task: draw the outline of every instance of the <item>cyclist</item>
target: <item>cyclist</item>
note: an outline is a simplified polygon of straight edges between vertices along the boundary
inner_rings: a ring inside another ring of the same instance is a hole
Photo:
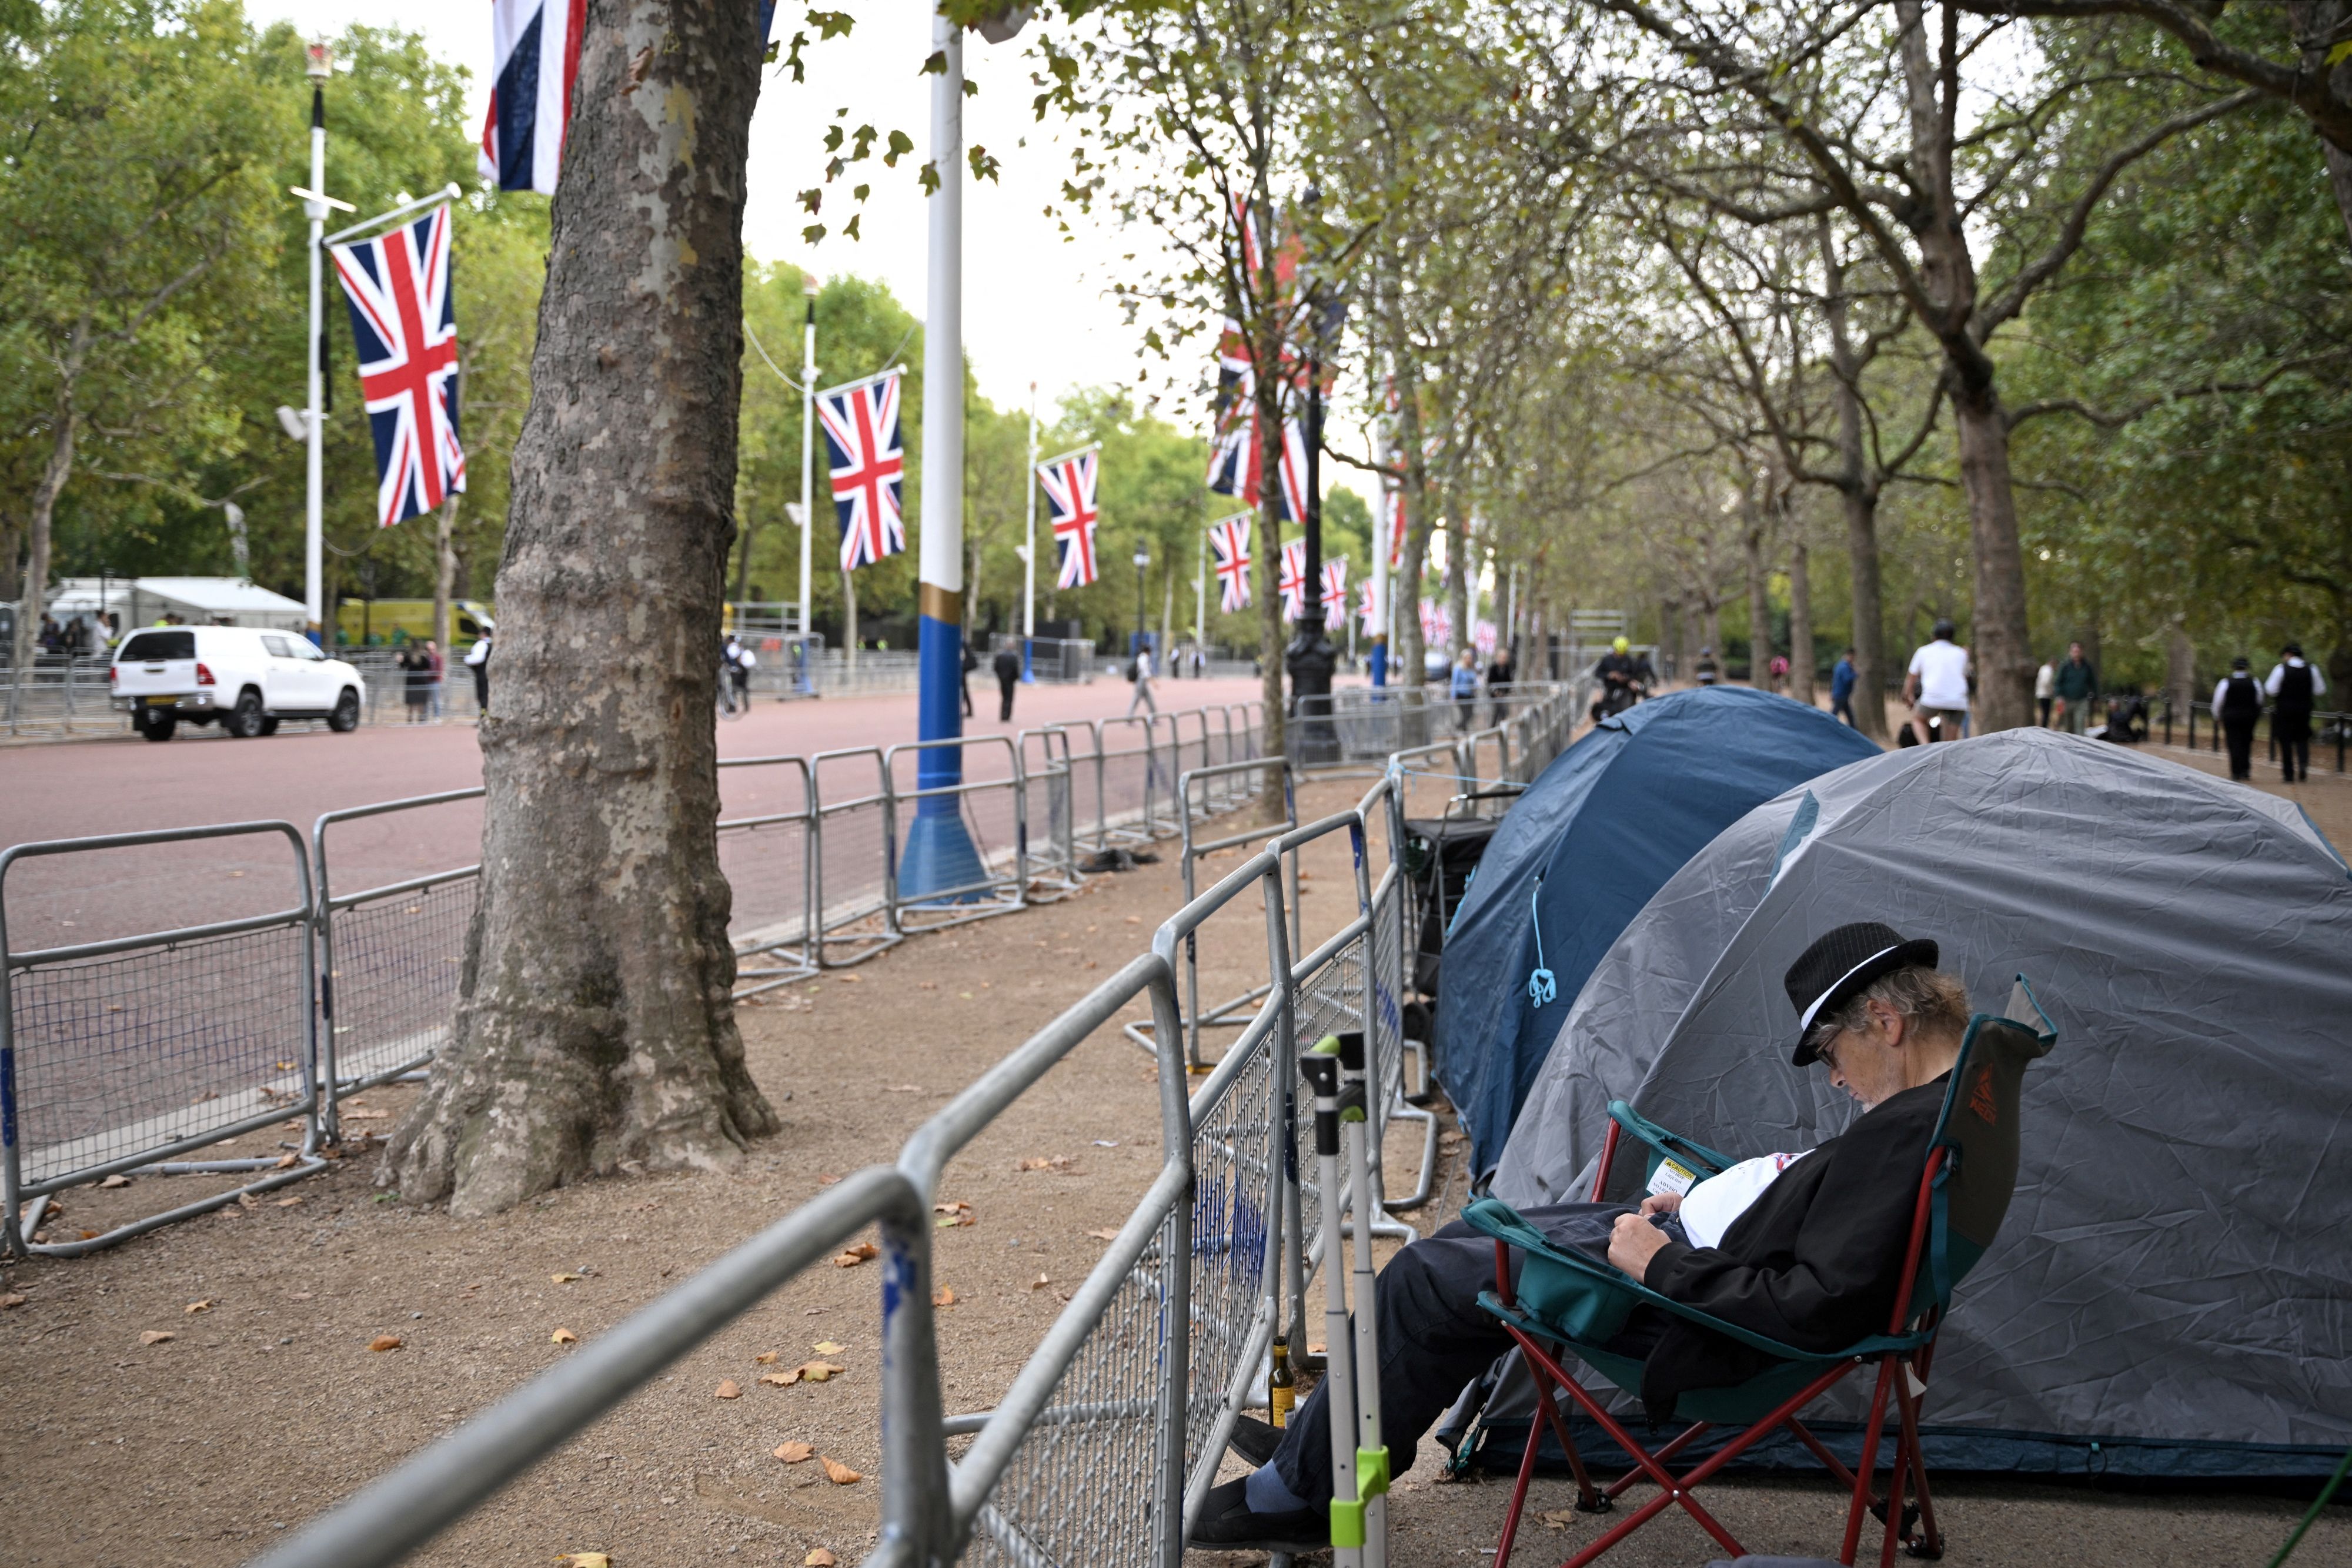
[[[1612,641],[1612,651],[1601,658],[1594,670],[1601,688],[1589,716],[1595,722],[1626,710],[1641,698],[1654,675],[1645,658],[1638,659],[1630,653],[1630,639],[1621,635]]]

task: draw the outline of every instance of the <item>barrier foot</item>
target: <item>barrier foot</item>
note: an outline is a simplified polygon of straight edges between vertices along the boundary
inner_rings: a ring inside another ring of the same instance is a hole
[[[929,902],[933,890],[942,890],[938,903],[974,903],[988,900],[990,894],[973,884],[986,883],[989,877],[959,812],[919,810],[909,828],[908,841],[898,873],[898,901],[902,904]]]

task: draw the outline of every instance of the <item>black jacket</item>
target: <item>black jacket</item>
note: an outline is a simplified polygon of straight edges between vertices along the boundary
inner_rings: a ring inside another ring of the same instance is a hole
[[[1945,1097],[1948,1075],[1889,1098],[1775,1179],[1712,1249],[1671,1241],[1651,1260],[1643,1280],[1657,1293],[1801,1350],[1830,1352],[1886,1330],[1900,1281],[1929,1142]],[[1702,1326],[1654,1311],[1664,1328],[1647,1360],[1642,1395],[1654,1419],[1667,1420],[1681,1392],[1737,1385],[1772,1364],[1772,1358]]]
[[[992,664],[993,673],[1000,682],[1011,683],[1018,680],[1022,668],[1022,656],[1009,646],[999,650],[993,656]]]

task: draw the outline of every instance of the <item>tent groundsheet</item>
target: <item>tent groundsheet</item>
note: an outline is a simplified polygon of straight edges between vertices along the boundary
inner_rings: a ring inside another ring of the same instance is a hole
[[[1436,1023],[1438,1074],[1471,1139],[1474,1173],[1490,1172],[1570,1004],[1610,944],[1674,873],[1747,811],[1799,784],[1881,749],[1822,710],[1752,688],[1719,686],[1674,693],[1603,721],[1554,760],[1502,818],[1445,940]]]
[[[1930,1456],[1945,1465],[2185,1476],[2325,1474],[2352,1438],[2352,885],[2344,862],[2294,804],[2114,746],[2033,729],[1888,753],[1827,775],[1749,813],[1669,880],[1612,946],[1575,1000],[1504,1153],[1493,1190],[1514,1204],[1550,1202],[1590,1190],[1611,1098],[1735,1155],[1807,1148],[1841,1131],[1858,1112],[1822,1072],[1790,1066],[1796,1024],[1780,977],[1805,946],[1839,923],[1871,918],[1935,940],[1981,1011],[1997,1008],[2021,973],[2058,1026],[2057,1048],[2025,1078],[2020,1186],[1999,1240],[1960,1287],[1933,1367]]]

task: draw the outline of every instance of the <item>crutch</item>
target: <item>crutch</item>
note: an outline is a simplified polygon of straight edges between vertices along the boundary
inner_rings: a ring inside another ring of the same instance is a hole
[[[1379,1437],[1377,1330],[1372,1294],[1369,1228],[1360,1219],[1366,1207],[1359,1197],[1355,1263],[1357,1311],[1350,1355],[1341,1352],[1350,1342],[1347,1286],[1335,1258],[1346,1210],[1340,1170],[1344,1124],[1349,1168],[1360,1195],[1369,1174],[1364,1138],[1368,1125],[1361,1033],[1327,1037],[1301,1058],[1301,1068],[1314,1092],[1318,1166],[1328,1245],[1325,1256],[1327,1366],[1325,1371],[1334,1493],[1328,1514],[1336,1568],[1384,1568],[1388,1455]]]

